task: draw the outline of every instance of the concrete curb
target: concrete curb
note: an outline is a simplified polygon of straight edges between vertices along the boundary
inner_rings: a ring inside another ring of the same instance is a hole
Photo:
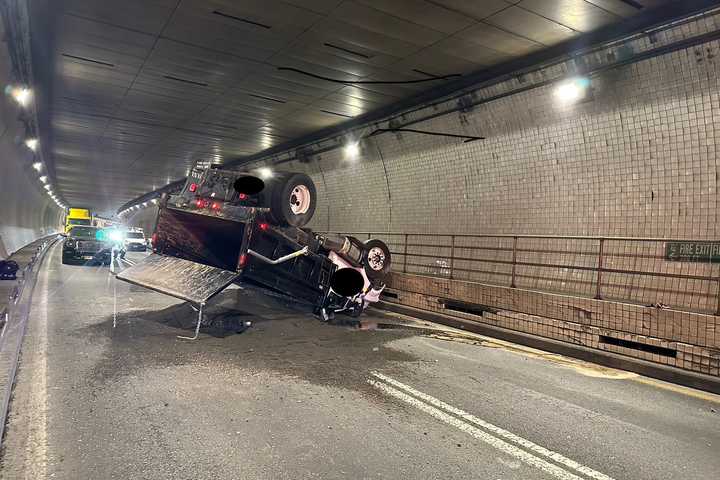
[[[437,323],[478,334],[511,342],[617,369],[628,371],[665,381],[713,393],[720,394],[720,378],[680,369],[610,352],[599,350],[515,331],[438,313],[388,302],[382,301],[377,304],[382,309]]]
[[[0,381],[0,450],[3,446],[6,422],[11,401],[20,354],[29,316],[32,297],[37,280],[38,274],[50,249],[59,240],[55,234],[34,242],[23,248],[28,248],[32,245],[35,250],[27,264],[22,267],[22,278],[15,301],[7,306],[7,315],[0,341]],[[40,246],[34,245],[40,242]]]

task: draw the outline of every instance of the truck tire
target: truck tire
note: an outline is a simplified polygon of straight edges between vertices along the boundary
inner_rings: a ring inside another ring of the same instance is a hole
[[[370,280],[374,280],[383,277],[389,272],[391,264],[391,254],[388,246],[380,240],[376,239],[371,239],[364,243],[365,249],[362,256],[362,262],[365,273]]]
[[[316,208],[317,196],[315,185],[310,177],[301,173],[290,173],[277,179],[272,187],[270,206],[272,216],[278,224],[299,227],[306,225],[311,219]]]

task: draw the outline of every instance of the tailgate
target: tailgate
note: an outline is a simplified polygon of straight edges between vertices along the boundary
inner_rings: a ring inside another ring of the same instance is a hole
[[[204,303],[232,283],[240,274],[233,272],[183,259],[155,254],[151,254],[145,260],[118,273],[117,278],[121,280],[157,291],[180,299],[198,304]]]

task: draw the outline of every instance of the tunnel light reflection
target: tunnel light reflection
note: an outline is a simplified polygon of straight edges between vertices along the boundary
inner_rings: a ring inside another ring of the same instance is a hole
[[[347,158],[354,159],[358,157],[360,153],[360,149],[359,142],[351,142],[346,144],[344,148],[344,153]]]
[[[590,86],[590,82],[589,78],[579,77],[565,81],[558,86],[555,91],[555,95],[558,100],[564,103],[572,103],[581,99],[586,95],[588,87]]]
[[[266,167],[265,167],[258,169],[258,173],[262,180],[263,179],[267,179],[272,177],[273,173],[271,169]]]

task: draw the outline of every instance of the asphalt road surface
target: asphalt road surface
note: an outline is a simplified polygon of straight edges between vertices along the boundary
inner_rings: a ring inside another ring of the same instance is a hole
[[[248,289],[232,288],[223,294],[207,312],[217,325],[251,321],[254,325],[241,334],[219,327],[204,331],[196,342],[178,339],[176,335],[190,333],[194,314],[186,305],[147,290],[116,281],[107,267],[63,266],[60,262],[60,249],[54,246],[47,256],[36,287],[4,443],[0,476],[7,479],[382,479],[414,478],[423,479],[716,479],[720,468],[720,397],[480,337],[402,329],[361,330],[324,324],[296,306]],[[128,259],[137,261],[144,254],[130,253]]]

